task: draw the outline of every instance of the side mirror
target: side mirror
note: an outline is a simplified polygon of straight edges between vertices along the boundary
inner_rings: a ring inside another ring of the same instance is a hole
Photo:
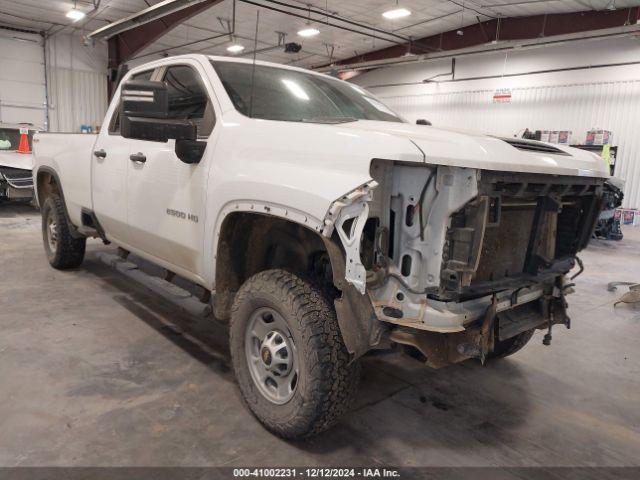
[[[194,140],[176,140],[175,149],[176,155],[183,163],[190,164],[196,164],[200,162],[204,155],[207,144],[207,142]]]
[[[416,122],[417,125],[421,125],[430,126],[433,124],[431,122],[425,119],[418,119]]]
[[[170,139],[195,141],[197,137],[197,126],[191,121],[169,119],[168,93],[166,85],[162,82],[143,80],[130,80],[123,84],[121,92],[120,115],[120,125],[121,135],[125,138],[162,142],[166,142]]]

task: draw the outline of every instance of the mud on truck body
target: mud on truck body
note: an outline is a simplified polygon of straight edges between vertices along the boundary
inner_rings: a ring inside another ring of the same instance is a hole
[[[132,69],[116,91],[99,135],[40,134],[36,137],[34,177],[38,202],[42,207],[44,247],[52,267],[73,268],[82,264],[87,237],[96,237],[146,259],[197,284],[211,295],[211,308],[216,319],[229,322],[232,364],[243,398],[254,415],[272,432],[291,438],[315,434],[332,426],[350,407],[359,379],[359,358],[372,349],[399,348],[435,368],[473,358],[484,361],[514,353],[530,339],[535,329],[550,329],[553,324],[569,325],[565,297],[572,289],[566,274],[578,263],[577,253],[587,245],[599,213],[606,167],[600,158],[588,152],[538,142],[494,137],[407,123],[363,88],[316,73],[280,65],[200,55],[166,58]]]

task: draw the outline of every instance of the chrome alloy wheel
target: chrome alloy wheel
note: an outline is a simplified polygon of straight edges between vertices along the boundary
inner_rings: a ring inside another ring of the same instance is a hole
[[[281,405],[287,403],[294,395],[298,380],[298,363],[297,353],[292,335],[283,317],[276,310],[269,308],[260,308],[254,312],[248,322],[245,337],[245,353],[252,379],[264,397],[273,403]]]

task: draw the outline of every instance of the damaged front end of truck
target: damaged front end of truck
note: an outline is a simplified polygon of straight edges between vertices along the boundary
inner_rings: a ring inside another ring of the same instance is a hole
[[[343,293],[336,306],[345,342],[354,356],[360,356],[370,348],[398,344],[436,368],[471,358],[486,359],[497,353],[500,344],[538,329],[548,329],[543,343],[550,344],[552,326],[558,323],[570,327],[565,296],[573,290],[569,271],[582,264],[576,254],[588,244],[600,211],[604,179],[594,177],[508,172],[458,167],[374,160],[371,165],[371,181],[334,202],[327,215],[323,232],[328,249],[341,249],[345,270],[334,268],[334,283]]]

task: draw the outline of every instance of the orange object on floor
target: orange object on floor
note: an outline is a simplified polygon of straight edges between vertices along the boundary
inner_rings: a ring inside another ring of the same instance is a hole
[[[20,141],[18,149],[18,153],[29,154],[31,153],[28,140],[28,133],[24,133],[21,131]]]

